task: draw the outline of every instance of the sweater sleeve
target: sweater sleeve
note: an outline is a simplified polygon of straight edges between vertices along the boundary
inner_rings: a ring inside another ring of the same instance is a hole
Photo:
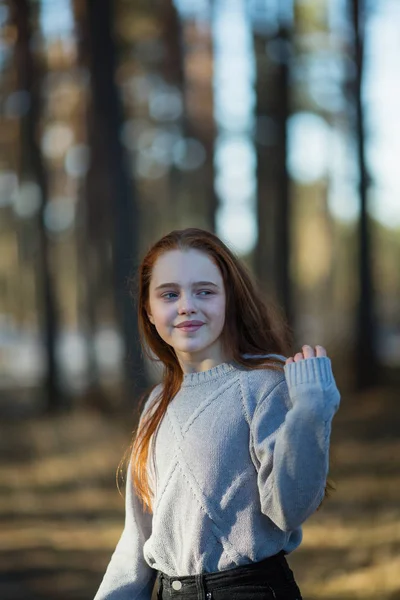
[[[132,484],[131,467],[132,456],[127,471],[127,479],[125,497],[125,523],[124,528],[107,568],[100,586],[93,600],[151,600],[152,594],[157,572],[148,565],[143,556],[143,548],[144,544],[151,534],[152,524],[152,514],[145,512]],[[153,393],[145,405],[144,413],[153,395]]]
[[[258,483],[262,512],[272,520],[282,531],[292,531],[301,525],[316,509],[323,498],[329,466],[329,450],[332,419],[339,406],[340,396],[331,369],[331,360],[327,357],[313,357],[289,364],[284,367],[285,377],[267,394],[258,403],[250,425],[253,448],[258,464]]]

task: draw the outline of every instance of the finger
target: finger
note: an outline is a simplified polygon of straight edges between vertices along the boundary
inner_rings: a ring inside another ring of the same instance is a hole
[[[304,357],[302,353],[300,352],[295,354],[294,359],[295,362],[299,362],[299,361],[304,359]]]
[[[327,356],[327,352],[325,348],[323,346],[317,345],[316,348],[316,356],[318,357]]]
[[[315,354],[313,348],[309,345],[303,345],[302,347],[303,353],[305,358],[308,358],[315,357]]]
[[[289,364],[294,362],[293,358],[291,357],[287,359],[285,363],[285,364]]]

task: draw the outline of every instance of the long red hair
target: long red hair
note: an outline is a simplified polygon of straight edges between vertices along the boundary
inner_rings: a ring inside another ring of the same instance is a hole
[[[225,322],[221,337],[224,351],[235,361],[242,366],[253,369],[270,369],[283,371],[284,363],[276,358],[265,358],[264,354],[279,354],[287,357],[293,355],[293,337],[292,332],[280,309],[272,299],[265,301],[259,286],[246,267],[222,241],[213,233],[197,228],[189,228],[181,230],[175,230],[164,236],[149,249],[139,266],[136,280],[133,280],[131,293],[137,304],[139,333],[143,350],[150,360],[160,361],[163,365],[162,387],[141,419],[128,451],[132,458],[131,465],[132,482],[145,510],[152,513],[152,503],[153,493],[149,483],[148,468],[149,453],[152,437],[163,417],[170,402],[180,389],[183,377],[183,373],[173,348],[162,339],[148,317],[149,305],[149,288],[154,266],[158,258],[166,252],[173,250],[185,251],[192,249],[204,252],[218,266],[223,279],[226,297],[226,309]],[[141,405],[149,395],[148,391],[140,400]],[[245,354],[252,355],[256,358],[243,358]]]

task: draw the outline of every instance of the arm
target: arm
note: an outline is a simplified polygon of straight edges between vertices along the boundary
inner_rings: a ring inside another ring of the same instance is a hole
[[[329,448],[332,419],[339,406],[340,396],[333,377],[330,358],[326,357],[315,357],[285,365],[284,369],[286,380],[281,381],[268,395],[259,401],[251,422],[251,432],[254,452],[259,463],[258,482],[262,512],[267,516],[282,530],[290,531],[300,526],[316,509],[323,498],[329,466]]]
[[[121,536],[115,549],[94,600],[150,600],[157,572],[148,565],[143,556],[143,548],[145,541],[151,536],[152,522],[152,514],[145,512],[132,484],[131,469],[131,458],[128,464],[125,503],[125,525]],[[153,392],[144,407],[143,414],[154,396]]]

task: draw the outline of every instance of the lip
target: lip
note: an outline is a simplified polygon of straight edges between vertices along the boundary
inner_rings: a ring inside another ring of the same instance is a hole
[[[191,320],[193,321],[186,321],[176,326],[176,327],[184,329],[195,328],[197,328],[203,325],[204,323],[200,321],[196,320]]]
[[[183,323],[182,323],[177,326],[181,331],[186,332],[194,332],[201,328],[204,324],[203,322],[197,321],[187,321]]]
[[[182,331],[187,332],[194,332],[201,328],[202,326],[203,325],[199,325],[197,326],[181,326],[178,328]]]

